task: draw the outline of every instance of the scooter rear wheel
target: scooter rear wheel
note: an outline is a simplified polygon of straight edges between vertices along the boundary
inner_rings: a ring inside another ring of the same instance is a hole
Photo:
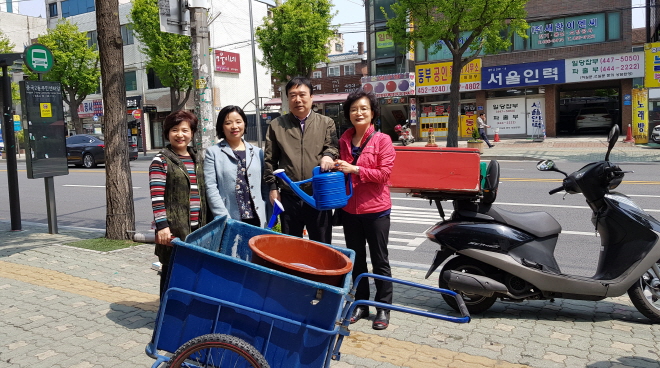
[[[442,276],[444,271],[451,270],[468,273],[481,276],[489,276],[493,274],[495,269],[488,265],[464,256],[459,255],[447,262],[440,273],[439,282],[439,287],[445,289],[449,288]],[[497,299],[495,296],[487,297],[479,295],[463,293],[459,290],[453,290],[460,293],[470,314],[479,314],[489,309],[494,304]],[[460,312],[456,299],[452,296],[441,294],[444,300],[455,311]]]
[[[660,275],[656,275],[655,271],[651,268],[628,290],[628,294],[632,302],[638,311],[654,323],[660,323]]]

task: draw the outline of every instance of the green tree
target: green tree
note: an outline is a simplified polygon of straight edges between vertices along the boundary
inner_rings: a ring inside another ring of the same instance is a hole
[[[88,45],[87,33],[79,31],[77,25],[71,23],[67,20],[61,20],[55,28],[49,29],[47,33],[38,37],[38,42],[49,48],[53,54],[54,64],[52,70],[43,75],[43,80],[60,82],[63,89],[63,100],[68,105],[75,131],[79,134],[83,133],[82,122],[78,115],[78,107],[87,96],[97,91],[99,87],[100,70],[99,65],[99,55],[95,48]],[[23,68],[31,80],[37,80],[37,74]]]
[[[0,31],[0,54],[14,53],[14,49],[15,45],[5,34]],[[20,100],[20,94],[19,87],[17,83],[12,82],[11,86],[12,92],[12,100],[16,101]],[[2,76],[2,70],[0,70],[0,76]]]
[[[393,41],[409,50],[420,44],[436,53],[444,46],[452,53],[452,64],[450,92],[450,105],[447,143],[447,147],[456,147],[458,143],[458,120],[460,96],[460,74],[462,67],[482,53],[496,53],[509,48],[514,33],[527,38],[525,31],[528,27],[526,20],[527,13],[524,7],[529,0],[465,0],[461,1],[449,0],[399,0],[390,7],[395,16],[389,17],[387,12],[381,8],[387,19],[388,32],[392,35]],[[459,41],[467,32],[468,36],[463,43]],[[415,28],[411,30],[411,21]]]
[[[193,86],[192,59],[190,45],[190,37],[160,31],[158,0],[133,0],[130,16],[136,36],[144,46],[141,51],[149,58],[146,66],[154,71],[163,85],[170,88],[171,111],[181,110],[189,99]]]
[[[300,75],[310,77],[317,64],[327,60],[327,43],[335,35],[336,29],[331,24],[333,16],[331,2],[327,0],[288,0],[282,3],[278,0],[276,7],[272,9],[272,18],[266,17],[262,26],[257,27],[255,35],[260,48],[264,54],[261,64],[269,69],[280,82],[284,82],[291,77]]]

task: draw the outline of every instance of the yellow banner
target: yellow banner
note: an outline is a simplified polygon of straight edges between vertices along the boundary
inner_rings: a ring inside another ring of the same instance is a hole
[[[471,137],[473,131],[478,129],[477,118],[477,114],[471,115],[460,115],[460,122],[459,131],[460,137],[467,138]]]
[[[632,120],[632,132],[636,144],[644,144],[648,143],[649,132],[648,131],[648,89],[632,89],[632,103],[633,107],[632,112],[633,113]]]
[[[644,45],[645,53],[645,80],[644,84],[646,88],[655,88],[660,87],[660,43],[648,43]]]
[[[420,65],[416,66],[415,74],[418,87],[427,87],[445,85],[449,85],[451,82],[452,62],[439,63]],[[481,81],[481,58],[477,58],[465,65],[461,70],[460,80],[461,84],[467,83],[472,84],[476,86],[461,86],[467,90],[476,90],[481,89],[480,83]],[[478,87],[475,83],[478,82]]]

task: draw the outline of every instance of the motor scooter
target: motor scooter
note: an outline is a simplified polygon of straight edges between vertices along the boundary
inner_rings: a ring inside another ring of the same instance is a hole
[[[398,140],[401,141],[404,146],[406,146],[410,144],[415,142],[415,139],[409,126],[409,122],[406,121],[403,125],[399,124],[397,124],[394,128],[395,131],[398,135]]]
[[[439,287],[461,292],[470,313],[477,314],[490,308],[498,298],[511,302],[560,298],[597,301],[609,297],[620,296],[627,292],[636,309],[654,323],[660,323],[660,222],[646,212],[625,195],[613,191],[622,181],[625,172],[609,160],[610,153],[619,136],[619,126],[614,126],[610,132],[608,149],[604,160],[590,163],[569,175],[558,169],[552,160],[541,160],[537,165],[538,170],[559,172],[565,175],[561,186],[548,192],[554,194],[564,190],[568,194],[583,194],[592,212],[591,220],[602,241],[596,273],[590,277],[562,273],[553,253],[561,231],[561,225],[547,212],[514,213],[491,204],[494,200],[492,194],[487,202],[464,199],[453,200],[454,211],[449,219],[438,223],[427,230],[425,235],[440,245],[426,278],[447,260],[440,272]],[[486,178],[492,188],[499,180],[499,167],[491,160],[492,175]],[[454,300],[445,297],[446,302],[454,309],[459,310]]]

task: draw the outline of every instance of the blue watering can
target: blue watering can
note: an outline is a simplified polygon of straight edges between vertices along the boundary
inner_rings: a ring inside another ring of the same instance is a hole
[[[301,199],[314,208],[318,210],[328,210],[341,208],[347,205],[349,199],[352,195],[352,185],[351,176],[340,172],[321,172],[321,168],[318,166],[312,170],[312,178],[296,182],[291,181],[282,168],[273,172],[276,176],[284,180]],[[299,185],[312,181],[313,197],[301,190]],[[347,184],[350,192],[346,193]]]

